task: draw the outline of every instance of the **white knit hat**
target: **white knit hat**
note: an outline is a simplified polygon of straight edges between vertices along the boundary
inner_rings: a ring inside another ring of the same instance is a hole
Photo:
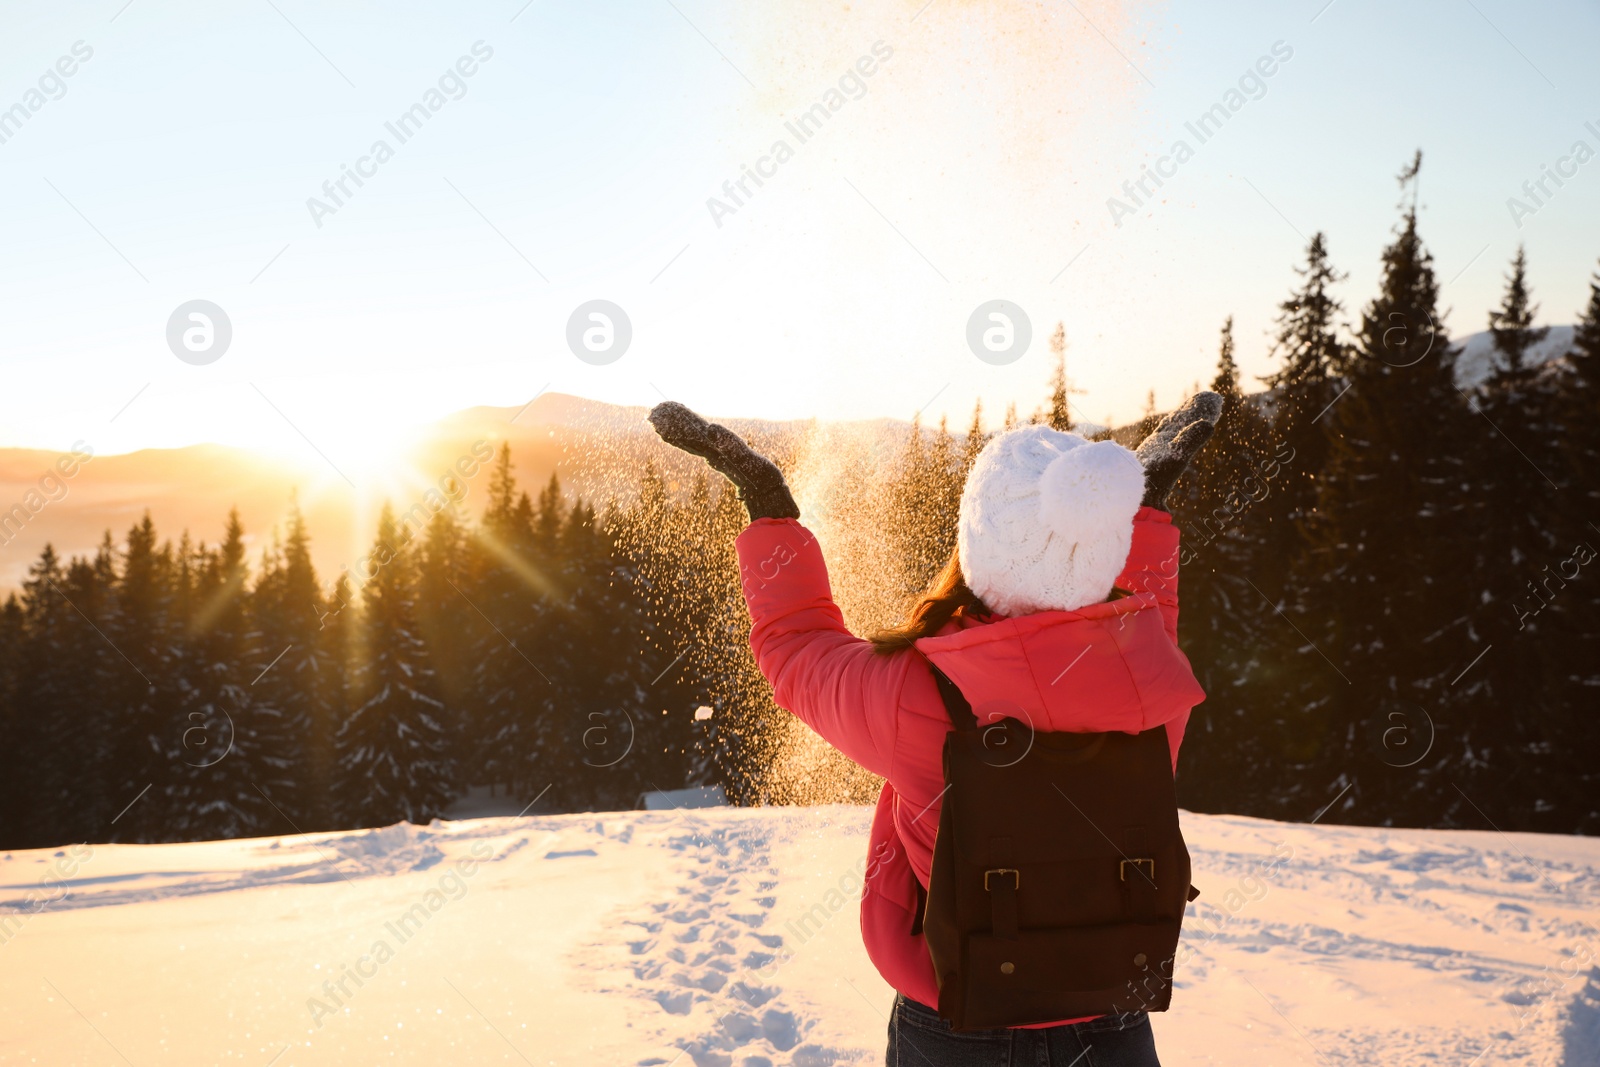
[[[1041,426],[1025,426],[996,436],[982,449],[967,479],[960,506],[958,540],[959,562],[968,586],[990,609],[1010,617],[1048,610],[1072,611],[1105,598],[1124,567],[1131,547],[1132,521],[1145,492],[1144,470],[1134,452],[1112,441],[1090,442],[1078,435]]]

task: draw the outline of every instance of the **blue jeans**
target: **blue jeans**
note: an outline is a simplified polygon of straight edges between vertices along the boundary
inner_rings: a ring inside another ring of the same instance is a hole
[[[887,1067],[1160,1067],[1147,1014],[1142,1012],[1038,1029],[1000,1028],[957,1033],[931,1008],[900,993],[896,999],[888,1029]]]

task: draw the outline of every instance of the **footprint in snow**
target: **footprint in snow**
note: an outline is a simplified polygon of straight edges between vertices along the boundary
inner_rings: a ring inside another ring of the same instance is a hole
[[[714,970],[708,970],[697,975],[681,972],[674,976],[673,982],[678,985],[699,989],[706,992],[715,994],[721,990],[727,981],[726,975]]]
[[[655,994],[655,999],[662,1009],[671,1014],[686,1015],[690,1012],[693,1002],[693,993],[689,991],[677,993],[659,992]]]
[[[776,1010],[768,1010],[762,1017],[761,1024],[764,1037],[778,1051],[787,1051],[798,1044],[801,1034],[801,1028],[795,1016],[790,1013]]]
[[[833,1049],[819,1045],[805,1045],[795,1050],[791,1060],[792,1067],[832,1067],[837,1063],[848,1062],[854,1058]]]
[[[668,920],[680,923],[687,923],[703,921],[711,916],[708,908],[700,908],[690,912],[681,909],[666,916]]]
[[[751,1007],[759,1007],[769,1001],[778,994],[778,990],[763,986],[755,985],[742,981],[737,981],[731,986],[729,991],[731,996]]]
[[[685,1046],[685,1050],[688,1054],[693,1067],[733,1067],[732,1057],[726,1053],[713,1048],[707,1047],[706,1043],[695,1041]]]
[[[728,1013],[721,1018],[720,1023],[723,1033],[734,1046],[748,1044],[762,1035],[761,1024],[756,1018],[746,1013],[734,1011]]]
[[[676,836],[667,844],[678,851],[678,885],[667,891],[670,898],[641,905],[638,918],[624,918],[648,935],[613,941],[621,973],[633,975],[623,988],[652,1003],[652,1008],[666,1015],[695,1017],[709,1011],[710,1032],[684,1042],[682,1035],[668,1041],[683,1050],[681,1067],[822,1067],[855,1062],[855,1057],[821,1045],[802,1043],[814,1020],[781,1008],[781,989],[761,984],[758,972],[772,965],[785,942],[783,935],[759,932],[774,910],[779,882],[767,853],[770,835],[709,830],[685,840]],[[638,1067],[664,1067],[659,1056],[652,1056]]]

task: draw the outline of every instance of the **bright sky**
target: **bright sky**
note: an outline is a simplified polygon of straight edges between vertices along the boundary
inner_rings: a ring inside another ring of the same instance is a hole
[[[733,0],[323,5],[297,0],[37,4],[0,2],[0,110],[21,103],[28,117],[0,123],[0,201],[7,205],[0,263],[1,444],[65,448],[80,437],[101,453],[214,440],[305,453],[309,442],[341,461],[382,446],[401,427],[474,404],[521,404],[542,388],[633,404],[673,397],[713,414],[840,418],[949,414],[960,425],[979,396],[996,419],[1010,399],[1031,410],[1045,389],[1050,329],[1065,320],[1079,408],[1092,420],[1136,416],[1150,387],[1164,404],[1212,371],[1219,323],[1233,313],[1245,372],[1266,373],[1266,333],[1310,233],[1326,229],[1352,313],[1369,297],[1398,201],[1393,174],[1422,146],[1424,222],[1457,335],[1482,329],[1517,241],[1525,241],[1545,321],[1571,322],[1600,249],[1600,162],[1585,163],[1518,228],[1505,202],[1583,140],[1600,150],[1600,12],[1576,0],[1530,6],[1499,0],[1111,4],[932,0],[738,4]],[[1032,319],[1032,348],[1007,366],[980,361],[967,346],[968,316],[988,300],[1009,300]],[[594,298],[620,305],[632,324],[630,348],[604,366],[577,359],[565,340],[573,309]],[[204,366],[178,360],[166,341],[169,316],[191,299],[215,302],[232,322],[229,349]],[[1137,214],[1114,223],[1106,202],[1183,138],[1193,150]],[[1220,101],[1273,46],[1241,107],[1203,144],[1183,125]],[[770,175],[719,221],[706,205],[745,164]],[[804,143],[786,127],[845,78],[835,111]],[[385,126],[442,85],[438,109],[404,142]],[[368,175],[333,201],[322,189],[347,166]]]

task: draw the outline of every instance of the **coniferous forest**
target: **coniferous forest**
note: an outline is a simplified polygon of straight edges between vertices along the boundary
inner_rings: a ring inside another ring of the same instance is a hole
[[[87,558],[63,559],[47,547],[0,613],[0,846],[222,838],[431,820],[471,786],[487,786],[538,811],[631,808],[642,791],[718,782],[737,804],[869,799],[872,780],[818,751],[809,774],[793,769],[795,725],[774,705],[751,660],[732,544],[744,521],[734,493],[702,477],[680,483],[648,465],[625,502],[580,500],[554,479],[531,494],[518,485],[508,449],[500,448],[482,515],[444,509],[413,530],[385,510],[358,589],[346,575],[330,586],[311,566],[310,531],[296,514],[256,560],[234,515],[216,544],[165,538],[150,515]],[[1463,387],[1413,195],[1383,253],[1379,289],[1357,307],[1340,302],[1341,271],[1322,233],[1312,237],[1281,304],[1266,388],[1239,380],[1230,319],[1223,324],[1213,388],[1227,400],[1218,434],[1173,494],[1173,517],[1183,530],[1180,637],[1208,696],[1190,720],[1177,786],[1185,808],[1306,821],[1600,833],[1600,303],[1600,273],[1593,276],[1569,351],[1550,361],[1529,358],[1545,338],[1522,251],[1507,266],[1503,302],[1487,316],[1495,347],[1488,377]],[[961,484],[986,436],[980,408],[966,431],[904,429],[864,518],[889,563],[874,574],[891,609],[902,609],[952,552]],[[1055,333],[1052,392],[1031,418],[1074,429],[1064,332]],[[1155,410],[1114,436],[1130,445],[1155,424]]]

